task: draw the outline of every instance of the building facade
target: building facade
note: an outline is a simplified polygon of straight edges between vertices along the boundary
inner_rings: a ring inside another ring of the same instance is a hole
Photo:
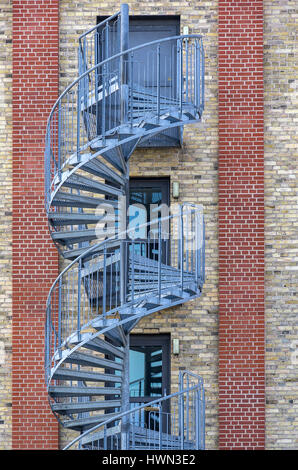
[[[182,147],[138,148],[131,157],[130,176],[134,180],[168,180],[170,202],[177,202],[173,195],[173,182],[179,182],[179,202],[203,204],[206,224],[206,278],[202,297],[143,319],[132,333],[136,335],[164,335],[179,340],[179,354],[170,353],[170,372],[171,392],[177,391],[179,370],[189,369],[203,376],[206,396],[206,449],[297,449],[297,270],[297,198],[295,148],[296,131],[295,106],[297,99],[295,84],[295,1],[212,1],[197,2],[129,2],[130,15],[178,19],[181,34],[187,26],[190,34],[203,34],[205,50],[205,108],[202,122],[185,127]],[[1,149],[1,219],[3,228],[1,242],[1,390],[0,411],[1,449],[63,448],[73,435],[59,426],[49,409],[43,375],[45,303],[49,289],[63,265],[49,236],[44,206],[44,178],[43,157],[46,120],[59,94],[77,77],[77,37],[97,23],[99,17],[109,16],[120,8],[116,2],[39,0],[35,2],[4,1],[1,10],[1,79],[0,83],[2,144]]]

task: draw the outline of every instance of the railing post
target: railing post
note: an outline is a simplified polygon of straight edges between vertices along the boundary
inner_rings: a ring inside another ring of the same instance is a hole
[[[159,219],[158,224],[158,298],[160,302],[161,294],[161,260],[162,254],[161,245],[162,241],[161,232],[161,223]]]
[[[106,128],[105,130],[106,124],[106,65],[103,66],[102,81],[102,126],[101,132],[102,134],[102,143],[104,147],[105,145],[105,136]]]
[[[198,57],[197,51],[196,42],[195,40],[194,47],[194,102],[196,110],[198,107],[198,90],[197,83],[198,67],[200,67],[200,58],[198,64]]]
[[[202,39],[200,40],[201,42],[202,60],[202,71],[201,69],[202,77],[202,112],[204,108],[205,94],[205,75],[204,71],[205,67],[205,53],[204,51]]]
[[[179,414],[178,412],[179,418],[179,426],[180,436],[181,450],[184,450],[184,397],[182,393],[179,398]],[[182,392],[184,388],[183,385],[183,379],[181,374],[181,383],[179,384],[180,392]]]
[[[162,405],[160,404],[158,405],[159,421],[159,450],[162,450],[163,443],[162,428]]]
[[[202,281],[205,282],[205,225],[204,216],[202,216],[202,222],[203,228],[202,226],[203,236],[202,253]]]
[[[127,72],[125,64],[127,60],[127,57],[124,53],[120,58],[120,104],[121,124],[126,123],[128,118],[127,114],[128,102],[128,81]],[[129,31],[129,8],[127,4],[121,4],[121,22],[120,39],[120,43],[121,53],[128,49]]]
[[[50,334],[51,314],[51,307],[49,304],[47,307],[46,314],[45,343],[45,373],[46,385],[48,382],[49,377],[50,361]]]
[[[126,243],[125,241],[121,241],[120,244],[120,304],[121,306],[125,304],[126,298],[126,251],[125,247]]]
[[[77,157],[77,161],[80,162],[80,116],[82,103],[81,102],[81,80],[79,80],[77,86],[77,124],[76,133],[77,133],[76,137]]]
[[[188,42],[189,42],[188,38],[185,38],[185,63],[186,69],[185,71],[186,75],[185,94],[185,101],[188,102],[188,101],[189,95],[188,97],[189,92],[188,88],[189,86],[188,82],[189,66],[189,53]]]
[[[58,297],[58,343],[59,357],[61,360],[62,355],[61,352],[61,348],[62,324],[62,281],[62,277],[59,278]]]
[[[132,51],[130,54],[130,71],[129,75],[130,89],[130,102],[129,107],[130,121],[130,125],[132,131],[133,125],[133,83],[133,57],[134,55]]]
[[[131,298],[132,310],[134,307],[134,292],[135,274],[134,258],[135,246],[135,242],[136,241],[132,240],[131,247],[131,272],[132,276],[131,283]]]
[[[195,44],[195,79],[196,87],[195,106],[198,111],[199,105],[200,107],[201,93],[200,75],[201,73],[201,58],[199,53],[198,52],[198,42],[196,39]]]
[[[182,40],[179,40],[180,48],[179,64],[180,64],[179,68],[180,76],[180,81],[179,100],[179,104],[180,118],[182,115],[183,97],[183,44]]]
[[[196,393],[196,399],[195,416],[195,420],[196,438],[196,450],[200,450],[200,407],[200,390],[197,390]]]
[[[184,207],[180,206],[180,238],[179,242],[180,248],[180,261],[179,259],[180,265],[180,282],[181,292],[183,291],[184,283],[183,269],[184,267],[184,236],[183,217],[183,208]]]
[[[104,255],[103,266],[103,299],[102,312],[103,320],[105,323],[106,317],[106,293],[107,289],[106,282],[106,254],[107,256],[106,246],[104,246],[104,252],[103,257]]]
[[[61,141],[62,115],[61,99],[59,100],[58,111],[58,173],[59,181],[61,181]]]
[[[158,44],[157,49],[157,116],[156,120],[157,122],[159,121],[160,111],[160,44]]]
[[[78,266],[78,293],[77,320],[77,329],[78,341],[82,340],[81,339],[81,273],[82,265],[82,261],[80,258]]]
[[[127,335],[127,342],[124,348],[123,370],[122,387],[122,392],[121,405],[122,412],[128,411],[130,407],[129,398],[129,335]],[[128,450],[129,448],[130,416],[128,415],[122,417],[121,428],[121,450]]]

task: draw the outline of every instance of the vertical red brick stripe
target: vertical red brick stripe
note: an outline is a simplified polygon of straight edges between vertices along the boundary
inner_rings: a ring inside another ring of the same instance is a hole
[[[13,5],[13,299],[13,360],[12,383],[12,443],[13,449],[58,449],[58,430],[57,423],[49,408],[44,380],[44,328],[46,299],[50,287],[58,272],[58,261],[57,252],[49,236],[44,206],[44,166],[43,159],[46,122],[52,106],[58,95],[58,0],[14,0]]]
[[[261,0],[219,0],[219,44],[218,49],[219,71],[219,280],[220,306],[219,357],[219,449],[264,449],[265,431],[264,312],[264,225],[263,108],[263,12]]]

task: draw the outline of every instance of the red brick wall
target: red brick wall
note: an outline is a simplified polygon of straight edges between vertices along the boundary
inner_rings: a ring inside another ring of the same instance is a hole
[[[44,140],[46,121],[52,106],[58,95],[58,0],[14,0],[13,5],[13,300],[13,370],[12,377],[13,397],[12,401],[13,449],[58,449],[58,429],[57,422],[49,409],[44,381],[44,335],[45,303],[49,289],[58,272],[58,256],[49,235],[44,207],[44,175],[43,162]]]
[[[218,49],[219,71],[219,265],[220,321],[219,344],[219,449],[264,449],[265,429],[264,337],[264,187],[263,148],[263,13],[261,0],[219,0],[219,45]]]

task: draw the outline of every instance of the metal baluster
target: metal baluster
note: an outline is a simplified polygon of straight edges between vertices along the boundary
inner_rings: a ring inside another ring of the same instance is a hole
[[[160,44],[158,44],[157,49],[157,113],[156,122],[159,122],[160,112]]]
[[[162,405],[160,404],[158,405],[159,411],[158,409],[159,421],[159,450],[162,450],[163,443],[162,428],[162,414],[161,409],[162,411]]]
[[[81,276],[82,262],[81,258],[80,258],[78,266],[78,297],[77,316],[77,329],[78,339],[80,342],[81,338]]]
[[[179,40],[180,46],[180,53],[179,57],[180,67],[179,65],[180,73],[180,83],[179,98],[179,102],[180,118],[182,115],[183,97],[183,44],[182,40]]]
[[[104,147],[105,145],[105,136],[106,128],[105,130],[106,120],[106,107],[105,109],[106,103],[106,65],[103,66],[102,83],[102,143]]]
[[[188,77],[189,59],[189,47],[188,49],[189,41],[187,37],[184,41],[185,41],[185,45],[186,67],[186,72],[185,70],[186,76],[186,80],[185,97],[185,101],[187,102],[189,101],[188,90]]]
[[[183,291],[184,281],[183,268],[184,270],[184,235],[183,216],[183,209],[181,205],[180,207],[180,240],[179,242],[180,248],[179,252],[180,256],[180,284],[181,292]]]
[[[161,237],[161,223],[159,219],[158,224],[158,298],[160,303],[161,293],[161,258],[162,254],[161,245],[162,242]]]
[[[129,75],[130,89],[130,111],[129,109],[130,115],[130,125],[131,131],[133,128],[133,87],[133,59],[134,55],[132,51],[130,54],[130,71]]]
[[[201,44],[202,58],[202,94],[202,112],[204,108],[205,94],[205,76],[204,72],[205,66],[205,54],[203,46],[202,40],[200,40]]]
[[[77,84],[77,127],[76,132],[77,130],[76,141],[77,161],[80,162],[80,120],[81,100],[81,80],[79,80]]]
[[[106,316],[106,253],[106,245],[104,248],[104,253],[103,274],[103,300],[102,313],[104,322],[105,324]]]

